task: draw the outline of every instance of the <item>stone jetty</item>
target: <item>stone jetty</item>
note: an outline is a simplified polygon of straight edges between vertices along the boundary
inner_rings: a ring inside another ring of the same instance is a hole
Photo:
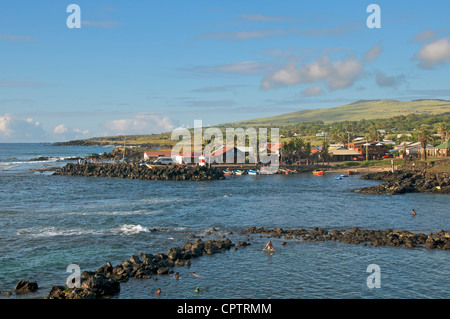
[[[267,229],[263,227],[259,228],[255,227],[249,227],[244,231],[249,234],[256,234],[265,235],[270,237],[290,239],[300,239],[303,241],[334,241],[352,244],[356,244],[376,246],[389,246],[409,248],[416,248],[439,249],[445,250],[450,249],[450,232],[442,230],[436,233],[431,233],[427,235],[422,233],[415,233],[404,230],[395,230],[391,229],[383,230],[366,230],[355,227],[350,230],[329,230],[317,227],[311,230],[301,229],[287,229],[277,228]]]
[[[388,171],[373,173],[371,173],[361,176],[361,179],[372,180],[377,180],[384,181],[384,184],[368,187],[355,189],[354,192],[362,193],[381,194],[399,194],[411,192],[420,192],[437,193],[450,194],[450,179],[447,173],[425,172],[427,171],[417,172],[406,170],[393,171],[395,172]]]
[[[151,169],[144,165],[132,163],[83,163],[79,164],[69,163],[67,165],[56,170],[53,175],[75,176],[96,177],[110,177],[136,179],[153,180],[182,180],[199,181],[218,180],[225,179],[223,172],[212,168],[197,166],[173,165],[161,166],[157,166]]]
[[[115,266],[108,262],[95,271],[84,271],[81,275],[81,284],[79,288],[69,288],[63,285],[53,285],[46,299],[95,299],[114,295],[120,293],[120,283],[128,281],[129,278],[148,279],[158,275],[168,275],[173,273],[172,267],[190,265],[190,260],[205,255],[211,255],[229,250],[235,246],[230,239],[218,240],[208,240],[204,241],[200,238],[193,242],[188,242],[182,247],[177,246],[171,248],[165,253],[152,254],[148,253],[142,253],[132,256],[127,260]],[[239,242],[237,246],[246,246],[247,242]]]

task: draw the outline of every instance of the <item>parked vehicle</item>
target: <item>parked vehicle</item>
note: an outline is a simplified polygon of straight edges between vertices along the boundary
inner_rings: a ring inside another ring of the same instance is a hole
[[[175,161],[170,157],[159,157],[159,158],[152,163],[152,164],[159,165],[168,165],[175,164]]]

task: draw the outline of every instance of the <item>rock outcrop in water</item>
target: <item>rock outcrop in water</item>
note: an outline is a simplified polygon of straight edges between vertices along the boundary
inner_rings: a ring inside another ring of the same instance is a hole
[[[150,254],[142,253],[132,256],[127,260],[115,266],[108,262],[95,271],[86,271],[81,274],[81,284],[80,288],[68,288],[64,286],[53,286],[46,299],[82,299],[101,298],[107,296],[114,295],[120,292],[120,283],[128,281],[130,278],[149,279],[153,276],[158,275],[167,275],[173,273],[172,268],[176,266],[190,265],[190,260],[201,256],[205,254],[210,255],[229,250],[236,245],[228,239],[222,240],[211,240],[203,241],[199,238],[195,243],[188,242],[182,247],[173,247],[169,249],[167,253]]]
[[[22,294],[27,293],[34,292],[38,290],[38,284],[35,282],[31,282],[27,280],[20,280],[16,285],[15,290],[16,294]]]
[[[353,190],[355,192],[362,193],[381,194],[385,193],[390,194],[399,194],[411,192],[422,192],[437,193],[450,194],[450,180],[447,173],[422,172],[406,171],[386,171],[382,172],[372,173],[361,176],[361,179],[372,180],[380,180],[386,183],[369,187],[361,188]]]
[[[350,230],[329,230],[317,227],[312,230],[298,229],[287,229],[277,228],[269,229],[253,227],[249,227],[245,231],[250,234],[262,234],[278,238],[283,237],[287,239],[297,238],[306,241],[336,241],[351,244],[358,244],[376,246],[389,246],[411,248],[415,248],[440,249],[445,250],[450,249],[450,232],[442,230],[436,233],[431,233],[428,235],[421,233],[413,233],[409,231],[388,229],[386,230],[368,230],[360,229],[355,227]]]
[[[54,175],[75,176],[98,177],[111,177],[135,179],[154,180],[182,180],[201,181],[225,179],[223,172],[212,168],[197,166],[187,166],[175,165],[161,166],[151,169],[147,167],[132,163],[110,164],[95,164],[91,163],[77,164],[70,163],[65,166],[56,170]]]

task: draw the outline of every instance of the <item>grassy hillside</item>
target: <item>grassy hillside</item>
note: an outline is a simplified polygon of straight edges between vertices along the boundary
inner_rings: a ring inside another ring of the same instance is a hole
[[[327,124],[345,121],[351,121],[381,119],[391,118],[396,116],[413,114],[422,115],[427,114],[432,115],[446,113],[450,112],[450,101],[442,100],[425,100],[405,101],[405,102],[393,100],[371,100],[369,101],[359,101],[349,104],[331,108],[310,110],[305,110],[269,117],[237,122],[221,124],[214,126],[219,128],[234,127],[282,127],[300,123],[322,121]],[[126,142],[127,146],[134,145],[138,145],[155,148],[158,147],[168,149],[178,142],[171,140],[171,132],[167,132],[160,134],[138,135],[118,136],[100,137],[60,143],[55,143],[61,145],[91,145],[95,144],[108,145],[123,145],[126,137]]]
[[[388,118],[401,115],[416,114],[438,114],[450,111],[450,101],[442,100],[423,100],[407,101],[385,100],[369,100],[367,101],[359,101],[349,104],[336,107],[323,109],[305,110],[252,120],[229,123],[218,126],[238,127],[261,126],[282,126],[302,122],[322,121],[326,123],[336,122],[348,120],[353,121],[365,119],[367,120],[372,119]]]

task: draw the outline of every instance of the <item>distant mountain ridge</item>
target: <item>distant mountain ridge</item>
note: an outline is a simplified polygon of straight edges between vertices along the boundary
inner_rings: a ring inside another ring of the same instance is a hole
[[[361,100],[345,105],[329,108],[303,110],[274,116],[236,122],[225,123],[216,127],[239,127],[262,126],[280,126],[304,122],[322,121],[326,123],[337,122],[349,120],[350,121],[388,118],[401,115],[416,114],[438,114],[450,111],[450,101],[437,99],[423,99],[419,100],[408,101],[386,100]]]

